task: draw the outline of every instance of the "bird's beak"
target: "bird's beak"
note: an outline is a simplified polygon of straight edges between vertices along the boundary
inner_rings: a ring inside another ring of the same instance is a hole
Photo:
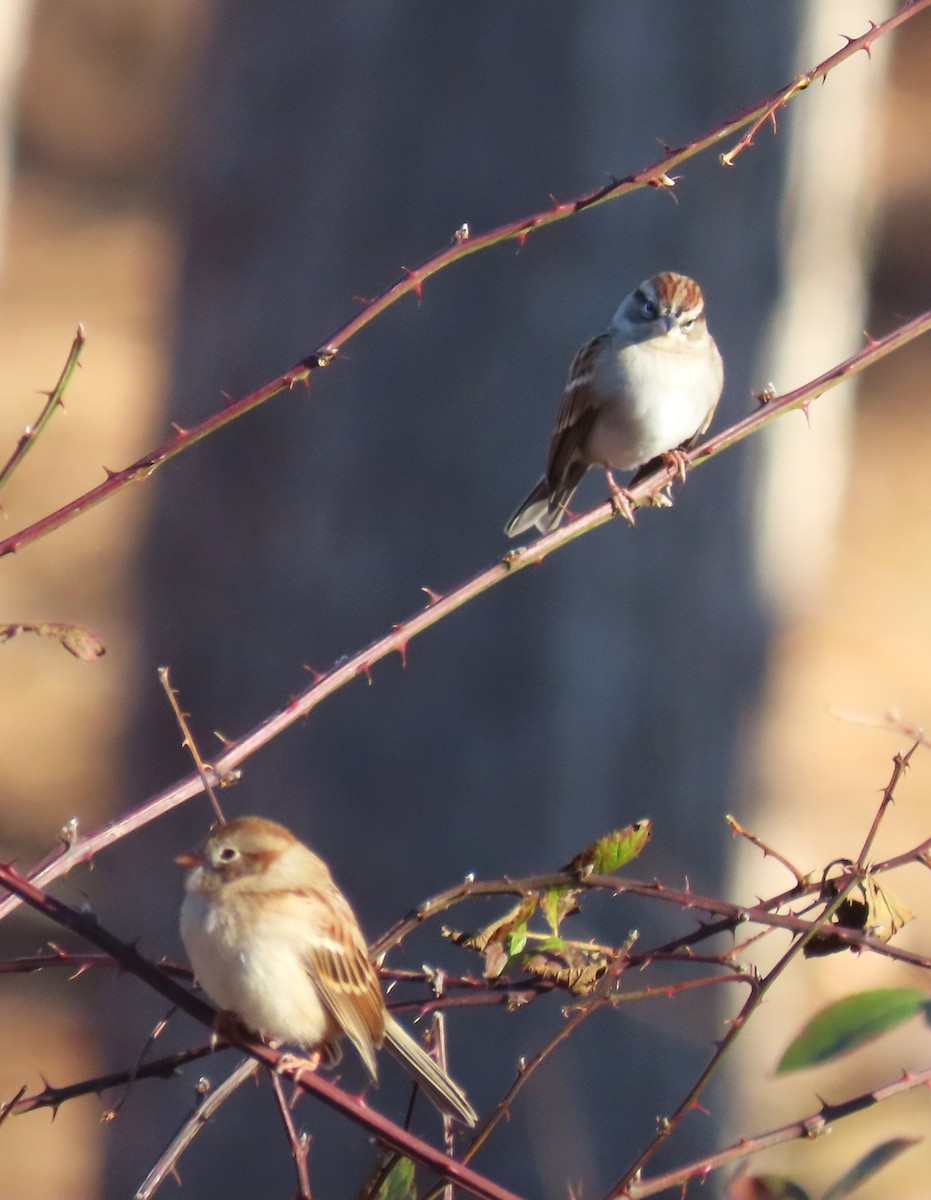
[[[676,318],[671,314],[666,314],[661,319],[661,325],[665,334],[671,332],[677,323]]]
[[[203,856],[198,852],[186,852],[175,857],[175,863],[180,866],[186,868],[194,868],[203,864]]]

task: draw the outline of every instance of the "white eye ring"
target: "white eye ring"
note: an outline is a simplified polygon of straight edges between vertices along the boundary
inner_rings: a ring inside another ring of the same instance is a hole
[[[695,318],[691,318],[681,322],[681,326],[682,330],[687,332],[694,326],[695,322]]]
[[[234,847],[226,846],[221,849],[218,854],[218,860],[223,863],[228,863],[233,861],[239,856],[239,852]]]

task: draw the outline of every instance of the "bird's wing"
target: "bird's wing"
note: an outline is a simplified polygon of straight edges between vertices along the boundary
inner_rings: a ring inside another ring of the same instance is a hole
[[[335,891],[327,897],[327,911],[333,913],[323,926],[318,926],[306,949],[307,970],[324,1004],[337,1024],[357,1049],[373,1079],[377,1078],[374,1050],[380,1047],[384,1039],[385,1007],[378,977],[367,955],[367,950],[353,913],[344,898]]]
[[[581,455],[582,447],[590,432],[600,407],[593,388],[595,358],[612,335],[602,333],[584,345],[577,353],[571,364],[566,388],[557,415],[549,450],[546,474],[547,483],[552,491],[566,480],[569,467]]]

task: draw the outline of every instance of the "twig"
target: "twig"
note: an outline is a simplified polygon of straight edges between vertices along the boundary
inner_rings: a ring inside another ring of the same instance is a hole
[[[889,1084],[860,1094],[836,1105],[826,1104],[808,1116],[762,1134],[741,1138],[726,1149],[652,1178],[631,1182],[624,1194],[625,1200],[642,1200],[672,1188],[683,1189],[692,1180],[705,1180],[711,1171],[777,1145],[794,1140],[810,1140],[828,1132],[833,1122],[863,1111],[915,1088],[931,1086],[931,1067],[917,1073],[904,1073]]]
[[[58,380],[52,391],[47,394],[47,400],[36,422],[24,430],[7,462],[0,470],[0,491],[8,483],[14,472],[47,426],[57,408],[64,408],[63,399],[64,393],[77,366],[86,339],[83,326],[79,325],[65,363]]]
[[[120,968],[120,964],[109,955],[85,953],[67,953],[53,946],[53,952],[27,956],[21,956],[7,960],[0,960],[0,974],[35,973],[45,969],[57,967],[73,970],[72,980],[79,978],[85,971],[96,967]],[[166,960],[161,960],[158,965],[168,973],[190,981],[193,973],[189,967]]]
[[[130,1095],[132,1088],[145,1064],[146,1057],[150,1049],[159,1036],[163,1033],[170,1019],[176,1011],[176,1007],[172,1006],[168,1013],[158,1021],[146,1040],[133,1066],[127,1074],[123,1094],[102,1116],[103,1123],[108,1123],[116,1117]]]
[[[71,623],[40,621],[12,622],[0,624],[0,644],[8,641],[24,633],[30,633],[58,641],[62,648],[82,662],[90,663],[95,661],[106,653],[106,647],[98,634],[86,627]]]
[[[297,1134],[289,1106],[283,1094],[280,1080],[275,1070],[269,1070],[268,1075],[272,1085],[277,1105],[288,1140],[297,1178],[299,1200],[312,1200],[307,1159],[310,1146],[310,1139],[307,1133]]]
[[[247,1056],[220,1085],[207,1091],[172,1139],[135,1194],[134,1200],[150,1200],[169,1174],[177,1175],[177,1163],[183,1153],[218,1109],[245,1081],[257,1072],[260,1064]]]
[[[872,728],[901,733],[918,742],[926,748],[931,748],[931,738],[927,737],[922,727],[914,725],[904,720],[898,712],[891,710],[880,718],[832,707],[828,709],[828,714],[839,720]]]
[[[221,1041],[216,1043],[210,1042],[151,1061],[138,1067],[110,1073],[62,1087],[53,1087],[47,1084],[42,1092],[27,1096],[24,1089],[11,1103],[11,1110],[19,1115],[45,1108],[56,1110],[62,1103],[75,1098],[91,1094],[98,1095],[108,1089],[126,1084],[131,1079],[160,1078],[165,1079],[174,1077],[182,1066],[211,1055],[226,1047],[226,1043]]]
[[[792,864],[790,860],[769,846],[756,836],[746,829],[730,814],[726,814],[725,819],[733,834],[740,836],[762,851],[764,857],[771,857],[783,865],[795,878],[799,887],[804,889],[810,881],[808,877]]]
[[[671,173],[679,165],[760,121],[811,83],[825,78],[837,66],[927,8],[931,0],[914,0],[894,15],[848,43],[811,70],[682,147],[668,150],[654,164],[598,189],[474,236],[460,228],[447,247],[422,262],[365,306],[318,347],[289,370],[238,401],[231,401],[221,410],[190,428],[175,427],[175,436],[123,470],[107,473],[107,480],[57,510],[0,542],[0,556],[13,552],[41,538],[124,489],[151,476],[161,465],[280,393],[308,383],[311,373],[327,366],[351,338],[393,304],[408,294],[421,295],[424,282],[441,270],[470,255],[512,239],[523,245],[530,233],[645,187],[671,188],[676,185]]]
[[[895,755],[893,761],[893,770],[889,781],[884,790],[879,806],[857,859],[856,868],[860,875],[865,870],[867,857],[877,833],[881,822],[889,806],[893,802],[895,789],[902,776],[908,768],[911,758],[921,743],[918,739],[904,755],[900,752]]]
[[[189,751],[204,790],[208,796],[218,823],[225,824],[225,817],[207,773],[207,766],[201,756],[187,722],[186,716],[181,710],[175,689],[171,685],[169,668],[163,666],[158,669],[159,681],[167,697],[174,716],[182,735],[182,747]]]

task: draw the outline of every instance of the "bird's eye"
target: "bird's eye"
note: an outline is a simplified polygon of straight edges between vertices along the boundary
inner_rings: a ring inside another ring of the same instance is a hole
[[[680,323],[682,330],[687,332],[692,329],[695,323],[695,318],[689,318],[691,319],[684,320]]]
[[[641,309],[642,314],[646,319],[653,320],[658,316],[658,308],[654,301],[647,299],[642,302]]]
[[[225,846],[219,851],[218,858],[220,862],[229,863],[235,860],[240,855],[237,849],[231,846]]]

